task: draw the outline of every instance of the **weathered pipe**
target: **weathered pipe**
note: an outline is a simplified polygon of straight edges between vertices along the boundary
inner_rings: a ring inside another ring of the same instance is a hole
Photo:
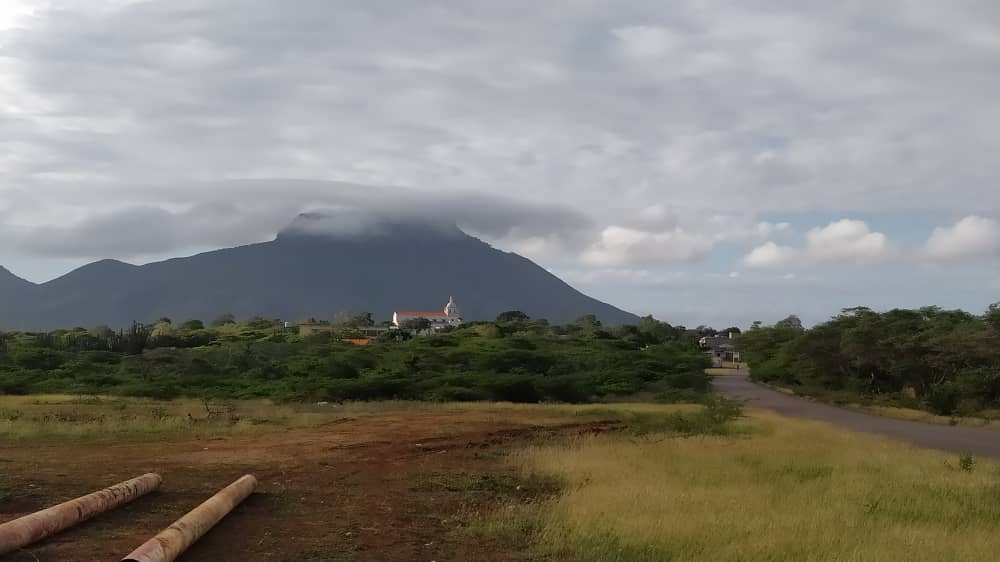
[[[175,559],[213,527],[246,498],[254,492],[258,483],[254,475],[245,475],[179,519],[126,557],[122,562],[171,562]]]
[[[45,538],[84,521],[98,514],[132,501],[157,489],[163,483],[160,475],[151,473],[117,484],[105,489],[43,510],[0,525],[0,555],[13,551]]]

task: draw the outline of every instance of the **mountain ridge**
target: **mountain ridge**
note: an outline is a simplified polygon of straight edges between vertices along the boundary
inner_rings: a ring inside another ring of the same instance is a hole
[[[228,312],[239,317],[261,316],[292,321],[312,317],[330,318],[340,310],[370,310],[378,320],[389,319],[394,309],[438,310],[454,295],[467,320],[491,320],[500,312],[514,309],[555,322],[565,322],[589,313],[612,325],[637,321],[637,316],[585,295],[525,257],[495,248],[455,227],[408,221],[364,221],[338,225],[328,231],[315,216],[301,215],[271,241],[219,249],[137,266],[116,260],[98,260],[45,283],[33,284],[0,267],[0,329],[51,329],[98,325],[123,326],[135,320],[148,321],[165,316],[180,320],[195,318],[207,320]]]

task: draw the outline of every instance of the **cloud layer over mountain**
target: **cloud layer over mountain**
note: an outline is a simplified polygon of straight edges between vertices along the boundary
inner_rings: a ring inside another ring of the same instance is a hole
[[[818,318],[849,305],[940,304],[978,309],[997,299],[1000,166],[1000,4],[991,1],[842,3],[684,1],[556,2],[274,2],[266,0],[68,1],[6,0],[0,7],[0,264],[37,281],[94,258],[113,257],[141,261],[270,238],[300,211],[340,208],[345,229],[362,228],[372,216],[418,216],[457,224],[497,245],[524,253],[555,271],[571,273],[607,301],[690,323],[702,317],[682,310],[681,299],[710,317],[747,321],[756,313],[718,305],[722,291],[738,302],[784,299],[799,291],[808,310],[781,310]]]

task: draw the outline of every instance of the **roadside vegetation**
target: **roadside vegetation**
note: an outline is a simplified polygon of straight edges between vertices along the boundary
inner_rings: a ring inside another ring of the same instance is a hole
[[[278,401],[323,402],[389,400],[547,402],[583,403],[632,397],[660,401],[698,401],[708,392],[707,359],[697,346],[698,332],[645,318],[637,326],[605,327],[591,315],[570,324],[554,326],[512,311],[489,323],[475,323],[429,335],[412,337],[407,330],[392,331],[371,345],[358,346],[345,342],[371,319],[362,314],[362,325],[346,324],[335,332],[304,336],[275,322],[257,318],[237,325],[231,318],[220,318],[207,327],[199,320],[175,325],[168,319],[114,333],[107,328],[63,330],[45,333],[0,333],[0,395],[62,394],[147,397],[161,400],[185,397],[209,399],[269,399]]]
[[[494,512],[479,515],[468,530],[475,536],[515,542],[527,538],[534,542],[539,558],[588,562],[700,561],[789,562],[816,560],[851,562],[993,561],[1000,544],[1000,466],[978,459],[918,449],[875,437],[842,431],[821,423],[788,419],[771,413],[754,411],[739,421],[731,421],[732,413],[709,406],[715,423],[698,425],[699,431],[679,432],[668,424],[656,431],[638,436],[626,432],[577,437],[567,442],[538,444],[513,451],[508,460],[527,482],[558,482],[557,490],[542,496],[512,499]]]
[[[793,322],[783,322],[771,327],[756,327],[739,336],[737,345],[751,368],[751,376],[756,380],[790,388],[799,394],[810,395],[842,404],[859,403],[865,406],[890,408],[881,413],[904,415],[891,407],[928,411],[939,416],[979,417],[986,420],[1000,418],[1000,305],[994,304],[982,316],[930,307],[913,310],[893,310],[881,313],[865,308],[847,309],[831,320],[807,330]]]
[[[925,409],[920,409],[881,405],[869,403],[865,404],[842,404],[843,407],[881,416],[904,420],[941,425],[994,429],[1000,429],[1000,412],[993,410],[983,410],[971,415],[938,415]]]

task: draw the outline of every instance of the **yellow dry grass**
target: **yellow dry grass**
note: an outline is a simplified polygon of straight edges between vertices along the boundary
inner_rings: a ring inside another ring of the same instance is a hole
[[[819,561],[854,562],[997,561],[1000,551],[1000,473],[996,464],[979,460],[971,471],[962,470],[955,455],[920,449],[876,437],[847,432],[821,423],[787,419],[772,413],[753,411],[742,424],[750,425],[750,434],[733,437],[670,438],[662,435],[633,438],[622,435],[585,436],[565,445],[536,445],[513,453],[512,459],[526,474],[557,475],[565,484],[562,495],[540,504],[513,504],[499,511],[487,525],[494,533],[533,533],[542,551],[559,559],[587,561],[792,562]]]
[[[282,428],[313,427],[343,419],[390,409],[405,410],[407,403],[392,403],[337,405],[276,404],[266,400],[215,401],[182,400],[160,401],[147,399],[93,396],[53,395],[0,396],[0,439],[19,441],[64,439],[81,440],[106,440],[198,437],[261,432]]]
[[[402,401],[356,402],[337,404],[280,404],[265,400],[204,401],[187,399],[161,401],[149,399],[99,396],[52,395],[0,396],[0,440],[23,442],[33,441],[74,440],[104,441],[183,438],[256,433],[282,429],[316,427],[346,419],[370,416],[397,415],[425,411],[475,412],[482,421],[507,422],[513,417],[528,423],[559,423],[568,416],[592,418],[615,417],[624,412],[639,414],[691,410],[699,406],[663,406],[654,404],[564,405],[496,403],[437,403]]]

